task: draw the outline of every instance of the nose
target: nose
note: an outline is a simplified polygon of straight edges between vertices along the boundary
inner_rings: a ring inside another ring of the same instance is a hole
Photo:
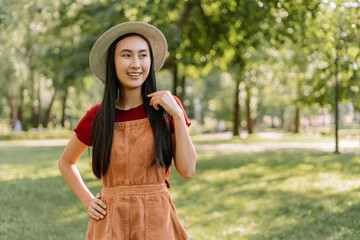
[[[140,60],[137,56],[133,56],[132,59],[130,67],[136,69],[140,68]]]

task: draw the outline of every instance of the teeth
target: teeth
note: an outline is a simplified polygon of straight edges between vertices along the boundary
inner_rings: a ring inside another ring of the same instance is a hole
[[[133,76],[140,76],[141,73],[128,73],[128,75]]]

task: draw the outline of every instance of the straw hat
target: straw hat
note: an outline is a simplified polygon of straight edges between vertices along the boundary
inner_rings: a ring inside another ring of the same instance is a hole
[[[165,60],[167,52],[167,42],[165,37],[161,31],[157,28],[145,22],[132,21],[130,22],[125,22],[117,25],[111,28],[101,35],[97,40],[93,46],[90,53],[89,60],[90,68],[94,75],[105,84],[106,76],[106,62],[109,48],[112,43],[119,37],[125,34],[130,33],[137,33],[141,35],[147,39],[151,47],[153,53],[154,65],[154,69],[156,73],[162,66]]]

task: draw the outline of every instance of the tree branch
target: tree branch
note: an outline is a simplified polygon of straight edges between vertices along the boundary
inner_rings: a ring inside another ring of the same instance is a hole
[[[184,26],[185,26],[190,14],[191,10],[195,5],[200,4],[200,0],[190,0],[185,3],[186,4],[182,13],[181,12],[181,16],[176,25],[177,26],[176,33],[175,33],[179,39],[179,42],[181,42]],[[175,55],[174,54],[170,54],[170,55],[163,65],[163,69],[165,68],[169,68],[173,67],[176,63]]]

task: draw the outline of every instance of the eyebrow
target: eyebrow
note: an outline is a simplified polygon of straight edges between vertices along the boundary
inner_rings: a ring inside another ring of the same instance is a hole
[[[135,52],[132,50],[128,49],[125,49],[121,50],[121,52]],[[147,52],[149,51],[145,49],[141,49],[141,50],[138,51],[140,52]]]

